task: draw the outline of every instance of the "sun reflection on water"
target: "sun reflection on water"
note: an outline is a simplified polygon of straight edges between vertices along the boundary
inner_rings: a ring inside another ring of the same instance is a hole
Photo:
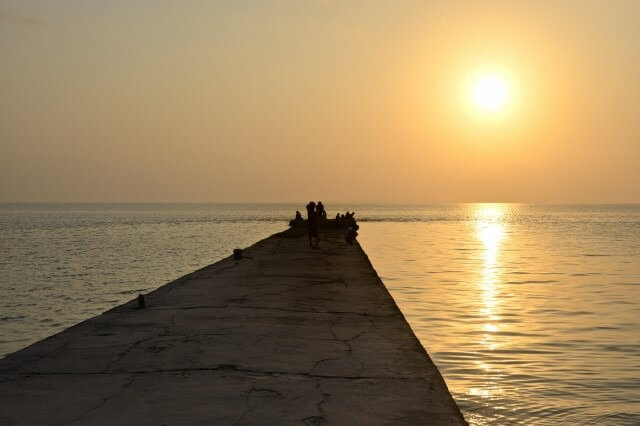
[[[475,228],[476,237],[483,245],[482,258],[483,262],[480,279],[478,285],[482,302],[479,309],[479,315],[484,317],[482,329],[484,333],[479,343],[485,350],[492,351],[498,349],[500,345],[494,334],[500,331],[500,317],[499,312],[501,283],[499,271],[499,265],[501,243],[505,237],[505,227],[503,220],[506,210],[505,205],[489,204],[477,205],[475,212],[476,222]],[[473,387],[469,389],[468,394],[487,398],[501,392],[497,383],[490,375],[488,381],[483,388]],[[483,363],[482,369],[488,373],[496,372],[491,364]]]
[[[515,204],[464,204],[454,208],[426,207],[422,216],[411,211],[407,217],[423,217],[422,221],[386,222],[389,213],[384,210],[384,221],[367,223],[362,242],[409,322],[441,372],[469,424],[476,426],[496,424],[583,424],[587,423],[638,424],[637,381],[638,339],[638,299],[640,268],[638,244],[640,237],[639,207],[569,206],[550,207]]]

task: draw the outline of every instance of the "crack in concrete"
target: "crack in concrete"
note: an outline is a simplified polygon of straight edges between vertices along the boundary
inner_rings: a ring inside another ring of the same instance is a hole
[[[136,370],[117,372],[94,371],[96,372],[66,372],[62,371],[54,372],[23,372],[10,374],[0,373],[0,376],[32,376],[36,377],[59,376],[97,376],[122,374],[126,375],[135,374],[145,375],[156,374],[183,374],[195,372],[225,372],[245,374],[252,376],[281,377],[320,379],[374,380],[406,380],[413,381],[426,379],[421,376],[363,376],[320,374],[304,373],[281,371],[261,370],[249,368],[244,368],[233,365],[225,364],[212,367],[178,368],[172,369]]]
[[[102,399],[97,405],[82,413],[77,416],[69,421],[68,424],[72,424],[78,421],[82,418],[93,412],[98,410],[111,400],[124,393],[126,389],[132,385],[136,379],[136,375],[131,375],[130,379],[117,391],[113,394],[109,396]]]
[[[180,339],[187,339],[184,341],[193,341],[190,339],[198,337],[217,336],[227,336],[234,335],[233,333],[217,332],[212,332],[208,333],[204,332],[203,333],[185,334],[162,334],[157,337],[165,337],[173,339],[179,338]]]
[[[391,315],[382,315],[369,313],[365,312],[343,311],[312,310],[308,310],[292,309],[271,307],[257,306],[239,306],[236,308],[245,309],[268,310],[274,311],[289,312],[297,313],[316,314],[324,314],[347,315],[353,315],[371,317],[378,317],[383,318],[397,315],[395,313]]]
[[[245,395],[245,405],[246,409],[243,412],[233,424],[234,425],[240,424],[249,413],[254,410],[251,401],[255,394],[261,394],[259,395],[264,396],[275,397],[279,398],[283,396],[283,394],[276,390],[262,387],[257,388],[254,383],[251,388],[243,392]]]
[[[322,386],[320,380],[316,380],[316,389],[322,397],[318,403],[316,403],[316,407],[319,413],[319,418],[317,424],[321,424],[325,422],[327,416],[323,406],[331,395],[323,391]]]
[[[301,419],[301,420],[305,425],[312,426],[318,426],[323,424],[326,420],[324,417],[320,416],[311,416]]]
[[[106,373],[116,364],[119,362],[127,355],[137,347],[143,343],[150,340],[154,338],[156,336],[151,336],[153,337],[148,337],[137,341],[135,342],[131,345],[124,351],[118,354],[117,358],[116,359],[105,366],[104,371]]]
[[[249,392],[254,393],[252,392],[261,393],[269,393],[274,395],[275,396],[282,396],[282,393],[276,390],[268,388],[256,388],[255,386],[251,388]]]
[[[383,315],[365,312],[343,311],[311,310],[295,309],[281,308],[265,306],[246,306],[236,305],[230,306],[228,302],[221,305],[200,305],[180,307],[152,307],[146,309],[153,310],[182,310],[205,309],[225,309],[230,308],[234,309],[261,310],[266,310],[286,312],[312,314],[325,314],[348,315],[354,315],[371,317],[386,318],[394,316],[397,316],[397,313]]]
[[[362,330],[350,337],[340,339],[334,329],[342,321],[343,317],[338,317],[329,325],[329,330],[334,339],[344,344],[347,348],[347,355],[346,357],[322,360],[313,367],[315,368],[323,361],[336,360],[345,358],[349,358],[358,364],[360,375],[364,374],[365,367],[362,361],[357,357],[354,354],[352,343],[371,330],[371,328],[375,328],[374,321],[375,323],[375,318],[369,318],[369,325],[366,330]],[[310,372],[314,371],[312,369]]]
[[[306,373],[312,375],[314,370],[320,366],[323,362],[334,361],[340,360],[345,358],[345,356],[340,356],[342,357],[328,358],[321,359],[315,362],[313,366],[309,371],[310,372]]]
[[[370,317],[385,318],[393,317],[398,315],[397,313],[385,314],[384,315],[365,312],[343,311],[311,310],[292,309],[263,306],[252,306],[232,305],[229,303],[237,303],[235,302],[231,301],[218,305],[200,305],[177,307],[162,307],[158,306],[145,308],[150,311],[177,310],[211,309],[225,309],[229,308],[236,309],[245,309],[249,310],[253,309],[260,310],[267,310],[298,313],[315,314],[326,314],[349,315],[366,316]],[[272,294],[282,294],[278,292]],[[333,299],[325,299],[329,301]]]
[[[250,397],[251,389],[253,389],[253,385],[252,388],[247,391],[242,392],[245,394],[244,400],[245,402],[245,411],[243,411],[236,421],[231,424],[235,426],[239,425],[242,421],[252,410],[252,408],[250,404]]]

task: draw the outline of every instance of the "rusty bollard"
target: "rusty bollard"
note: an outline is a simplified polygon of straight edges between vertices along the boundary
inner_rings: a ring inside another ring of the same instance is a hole
[[[145,297],[143,294],[139,294],[137,300],[137,307],[138,309],[142,309],[146,307],[146,304]]]

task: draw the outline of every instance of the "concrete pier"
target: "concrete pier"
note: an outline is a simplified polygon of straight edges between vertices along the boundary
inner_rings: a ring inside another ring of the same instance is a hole
[[[402,424],[466,424],[436,367],[425,352],[360,247],[344,244],[341,230],[322,230],[320,249],[309,249],[305,229],[293,229],[274,235],[244,250],[241,259],[231,257],[178,279],[145,296],[144,309],[135,300],[79,324],[0,360],[0,424],[94,424],[161,425],[211,424],[232,425],[332,424],[343,425]]]

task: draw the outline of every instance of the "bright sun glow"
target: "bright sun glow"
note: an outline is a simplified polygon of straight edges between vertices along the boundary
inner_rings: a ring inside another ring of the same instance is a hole
[[[495,74],[485,74],[478,77],[472,84],[472,97],[475,104],[480,110],[487,111],[497,111],[503,109],[509,97],[509,88],[507,82],[502,76]]]

